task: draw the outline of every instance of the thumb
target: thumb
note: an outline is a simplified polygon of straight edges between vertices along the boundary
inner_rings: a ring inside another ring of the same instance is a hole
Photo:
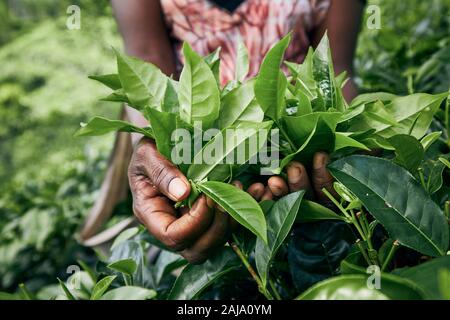
[[[186,178],[176,166],[159,153],[154,141],[149,139],[143,139],[142,143],[140,143],[136,151],[136,153],[140,155],[141,161],[140,161],[146,175],[154,186],[163,194],[174,201],[180,201],[186,199],[190,192],[190,184]]]

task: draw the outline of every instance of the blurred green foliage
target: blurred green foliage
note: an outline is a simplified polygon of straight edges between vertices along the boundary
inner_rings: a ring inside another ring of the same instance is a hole
[[[65,277],[66,268],[80,257],[84,259],[89,252],[79,246],[74,236],[95,197],[106,166],[106,160],[113,141],[113,136],[92,139],[73,139],[72,134],[78,129],[78,124],[94,115],[102,114],[111,118],[118,114],[119,106],[98,102],[98,98],[107,94],[108,90],[86,78],[90,74],[103,74],[114,71],[113,55],[110,48],[121,46],[108,0],[6,0],[0,3],[0,113],[0,291],[13,290],[22,281],[33,291],[47,283],[53,283],[57,276]],[[367,5],[376,4],[381,8],[381,30],[368,29],[363,23],[356,60],[357,80],[363,91],[389,91],[398,94],[417,92],[446,92],[450,85],[450,23],[449,19],[450,5],[449,0],[411,0],[405,1],[369,0]],[[81,30],[66,29],[67,7],[75,4],[81,7]]]

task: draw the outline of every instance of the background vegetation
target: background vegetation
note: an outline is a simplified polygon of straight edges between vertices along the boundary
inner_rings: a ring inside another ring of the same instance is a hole
[[[81,257],[85,260],[94,259],[93,253],[79,246],[75,239],[75,233],[95,196],[103,175],[108,154],[112,144],[112,137],[91,139],[76,139],[72,137],[80,122],[99,114],[112,117],[118,113],[119,106],[98,102],[98,98],[109,92],[87,78],[87,74],[106,74],[114,68],[111,46],[117,47],[121,45],[108,1],[9,0],[0,3],[0,62],[0,203],[0,291],[13,291],[23,281],[31,291],[49,283],[54,283],[57,276],[66,277],[66,267]],[[356,63],[359,85],[363,91],[387,91],[399,94],[418,92],[446,92],[450,85],[450,18],[444,12],[450,12],[450,6],[446,0],[421,1],[417,0],[402,1],[374,0],[368,4],[379,4],[382,11],[382,28],[378,30],[367,29],[364,24],[360,37]],[[70,31],[66,27],[66,8],[72,4],[78,4],[82,10],[82,29]]]

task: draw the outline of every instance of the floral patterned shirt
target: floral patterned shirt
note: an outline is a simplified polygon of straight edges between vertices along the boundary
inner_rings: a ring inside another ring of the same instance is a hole
[[[249,51],[250,67],[248,77],[255,76],[266,52],[279,40],[290,31],[293,30],[293,40],[286,53],[286,59],[291,61],[302,62],[310,44],[309,35],[313,29],[321,23],[327,14],[331,0],[245,0],[232,12],[208,0],[160,0],[164,14],[166,23],[170,31],[178,59],[178,68],[181,68],[182,59],[181,54],[181,42],[186,41],[198,52],[204,56],[221,47],[221,60],[220,77],[222,86],[234,78],[234,64],[236,55],[237,39],[241,38]]]

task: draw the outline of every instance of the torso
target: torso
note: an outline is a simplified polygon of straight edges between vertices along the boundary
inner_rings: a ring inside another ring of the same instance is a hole
[[[328,10],[331,0],[246,0],[242,1],[236,0],[229,10],[220,6],[220,1],[198,0],[161,0],[166,22],[170,31],[180,66],[181,64],[181,43],[186,40],[199,54],[206,55],[221,46],[221,64],[220,75],[222,86],[234,78],[234,67],[237,39],[240,37],[248,48],[250,65],[249,77],[255,76],[264,56],[271,46],[293,29],[293,40],[286,53],[286,59],[291,61],[302,62],[310,44],[309,34],[318,24],[322,22]]]

